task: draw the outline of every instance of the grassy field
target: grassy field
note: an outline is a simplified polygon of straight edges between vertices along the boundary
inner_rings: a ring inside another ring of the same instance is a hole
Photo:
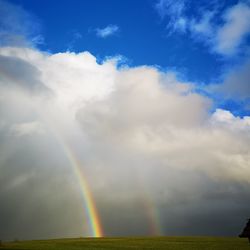
[[[145,249],[184,250],[228,250],[250,250],[250,245],[247,239],[232,238],[212,237],[133,237],[129,238],[87,238],[69,239],[47,240],[26,241],[2,243],[0,249],[11,250],[11,249],[26,250],[32,249],[39,250],[78,250],[83,249],[94,250],[107,249],[111,250],[128,249]]]

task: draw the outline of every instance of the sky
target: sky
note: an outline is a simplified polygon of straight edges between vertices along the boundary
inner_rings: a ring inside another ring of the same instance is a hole
[[[25,0],[0,0],[0,222],[0,240],[53,238],[62,237],[151,235],[200,235],[237,236],[249,216],[250,174],[250,4],[248,0],[234,1],[154,0],[120,1],[110,0],[74,1]]]

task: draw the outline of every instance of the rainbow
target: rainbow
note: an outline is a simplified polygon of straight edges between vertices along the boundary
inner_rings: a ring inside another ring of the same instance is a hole
[[[145,215],[147,216],[149,224],[150,232],[151,235],[156,236],[160,236],[164,235],[164,232],[162,230],[159,215],[159,210],[158,212],[153,201],[149,195],[148,190],[144,189],[141,190],[144,191],[144,194],[141,201],[144,207]]]
[[[75,175],[76,176],[81,188],[81,193],[83,201],[84,210],[85,210],[89,221],[89,225],[91,230],[91,236],[96,237],[103,237],[103,232],[100,220],[91,191],[90,191],[88,183],[81,169],[81,165],[79,161],[76,157],[72,149],[63,141],[61,136],[60,138],[60,144],[62,147],[65,154],[71,165]],[[144,180],[140,177],[138,179],[140,188],[144,194],[142,197],[141,201],[143,205],[145,213],[148,219],[149,223],[150,231],[151,235],[158,236],[163,235],[161,228],[159,219],[159,215],[155,208],[154,203],[148,190],[144,184]]]
[[[145,184],[145,180],[142,176],[138,174],[137,177],[139,188],[143,194],[141,197],[141,204],[143,205],[143,209],[147,218],[148,218],[150,233],[151,235],[156,236],[160,236],[164,235],[164,233],[161,226],[159,210],[158,212],[153,200],[150,191]]]
[[[75,155],[75,154],[68,144],[64,141],[62,137],[57,137],[64,152],[66,157],[70,163],[81,189],[81,194],[83,201],[83,207],[86,212],[92,237],[102,237],[104,236],[100,220],[94,200],[87,181],[82,171],[81,164]],[[150,231],[150,235],[159,236],[164,235],[162,230],[158,212],[151,197],[151,195],[144,182],[145,181],[139,174],[138,177],[139,187],[144,194],[141,200],[145,214],[148,219]]]
[[[94,237],[103,237],[103,232],[100,220],[94,200],[92,195],[87,181],[83,173],[82,174],[81,165],[79,161],[78,161],[75,155],[68,145],[60,140],[61,141],[61,145],[65,153],[65,154],[71,165],[75,175],[77,178],[80,185],[82,198],[83,200],[83,205],[87,215],[89,221],[89,225],[91,230],[91,236]]]

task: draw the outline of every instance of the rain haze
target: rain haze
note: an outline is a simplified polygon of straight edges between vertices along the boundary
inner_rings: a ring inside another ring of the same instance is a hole
[[[64,237],[107,236],[207,235],[222,236],[237,236],[250,214],[250,29],[250,2],[246,0],[232,1],[157,0],[119,1],[112,0],[72,1],[25,0],[0,0],[0,240],[60,238]]]

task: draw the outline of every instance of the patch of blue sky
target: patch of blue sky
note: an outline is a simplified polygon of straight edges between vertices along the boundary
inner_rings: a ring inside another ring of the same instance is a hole
[[[119,54],[123,55],[131,60],[135,66],[140,65],[160,65],[165,68],[170,68],[174,67],[178,68],[182,71],[187,71],[190,80],[209,82],[213,71],[217,76],[220,72],[220,68],[224,62],[220,61],[208,52],[204,45],[196,43],[189,37],[177,33],[170,36],[167,33],[165,22],[160,22],[159,18],[153,7],[153,1],[137,1],[133,2],[129,1],[109,1],[105,2],[101,1],[77,1],[73,5],[66,1],[61,1],[59,5],[52,1],[43,1],[17,0],[15,2],[23,5],[25,8],[30,9],[43,20],[46,42],[40,48],[54,52],[66,51],[70,42],[74,39],[71,34],[73,30],[77,30],[82,37],[74,42],[72,50],[77,52],[87,50],[99,57],[105,57]],[[120,27],[121,31],[120,35],[107,40],[105,39],[97,39],[94,32],[89,32],[90,29],[94,30],[99,27],[103,27],[110,24],[114,24]],[[197,69],[197,59],[199,61],[200,69]],[[55,12],[60,13],[55,19]],[[51,8],[42,8],[46,5]],[[203,57],[207,57],[205,61]]]

